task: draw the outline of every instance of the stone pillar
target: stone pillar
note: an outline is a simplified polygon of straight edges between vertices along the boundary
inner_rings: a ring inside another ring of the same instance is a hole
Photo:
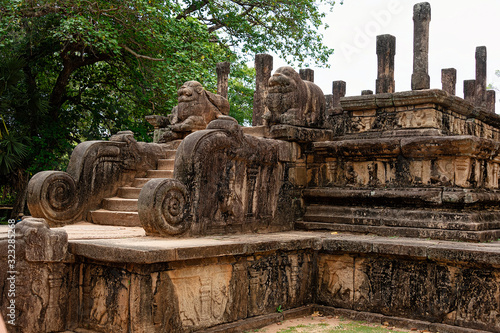
[[[308,68],[306,69],[301,69],[299,70],[299,74],[302,80],[306,80],[312,82],[314,82],[314,70]]]
[[[495,113],[496,95],[496,94],[495,90],[487,90],[486,93],[486,109],[491,112],[494,113]]]
[[[476,87],[475,89],[476,83],[476,81],[474,80],[464,80],[464,99],[469,102],[473,104],[475,104],[475,95]]]
[[[329,110],[333,108],[333,95],[331,94],[327,94],[326,96],[325,94],[326,106],[326,110]]]
[[[265,111],[265,100],[268,84],[269,79],[273,68],[273,56],[266,54],[258,54],[255,59],[256,81],[256,89],[254,95],[253,115],[252,124],[254,126],[259,126],[264,124],[262,117]]]
[[[216,67],[217,77],[217,94],[222,96],[227,99],[228,95],[228,78],[230,71],[230,63],[228,62],[220,62],[222,63],[217,63]]]
[[[396,38],[391,35],[378,35],[377,38],[377,46],[378,68],[378,77],[376,81],[376,93],[391,93],[395,92],[394,69],[394,63],[396,44]]]
[[[361,95],[373,95],[373,91],[371,90],[362,90],[361,93]]]
[[[442,69],[442,75],[441,79],[442,85],[442,89],[451,95],[455,95],[456,91],[456,84],[457,72],[455,68],[449,68],[445,69]]]
[[[475,105],[479,107],[486,107],[486,89],[487,83],[486,85],[487,65],[486,63],[487,59],[487,51],[485,46],[481,46],[476,48],[475,58],[476,60],[476,68],[475,101]]]
[[[414,14],[413,18],[414,22],[414,43],[413,66],[413,72],[411,82],[412,90],[430,89],[430,78],[428,74],[428,60],[429,38],[429,26],[431,18],[431,9],[430,4],[426,2],[414,4]]]
[[[345,97],[346,91],[346,81],[342,81],[338,80],[340,81],[333,81],[332,84],[332,107],[340,107],[340,99],[341,97]]]

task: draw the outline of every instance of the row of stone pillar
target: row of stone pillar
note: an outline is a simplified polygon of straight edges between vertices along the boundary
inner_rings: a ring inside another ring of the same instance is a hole
[[[431,17],[431,8],[429,2],[415,4],[413,13],[414,31],[413,72],[411,79],[411,86],[412,90],[430,89],[430,78],[428,72],[429,38],[429,29]],[[487,90],[486,79],[486,46],[476,47],[476,80],[464,80],[464,98],[475,106],[484,108],[489,111],[495,113],[495,91]],[[376,49],[378,64],[378,72],[376,82],[376,93],[395,93],[394,64],[396,49],[396,37],[388,34],[377,36],[377,44]],[[265,90],[273,68],[273,57],[266,54],[260,54],[255,57],[256,81],[256,88],[254,96],[253,126],[262,125],[262,116],[264,109]],[[340,98],[346,95],[346,83],[342,81],[334,81],[332,85],[332,95],[326,95],[328,108],[333,109],[340,106]],[[442,89],[450,94],[455,96],[457,72],[454,68],[442,69]],[[218,80],[218,93],[227,98],[227,74],[229,70],[229,63],[221,63],[225,65],[217,66]],[[314,82],[314,71],[310,69],[301,69],[299,73],[302,79]],[[362,95],[374,94],[372,90],[363,90]],[[225,73],[226,77],[222,79],[219,74]]]
[[[414,23],[414,42],[413,65],[413,72],[411,80],[411,86],[412,90],[421,90],[430,88],[430,78],[428,74],[429,27],[431,18],[431,8],[429,2],[415,4],[413,17]],[[487,64],[486,47],[482,46],[476,48],[476,80],[464,80],[464,99],[476,106],[484,108],[491,112],[495,112],[495,91],[491,90],[487,90],[486,77],[486,68]],[[376,83],[376,93],[391,93],[395,92],[394,70],[394,61],[396,50],[396,40],[394,36],[390,35],[379,35],[377,41],[378,73]],[[450,94],[455,95],[456,79],[457,71],[453,68],[442,69],[442,89]]]

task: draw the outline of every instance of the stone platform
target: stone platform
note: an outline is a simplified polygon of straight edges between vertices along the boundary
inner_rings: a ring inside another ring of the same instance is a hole
[[[362,236],[345,233],[296,231],[266,234],[232,235],[177,239],[144,236],[139,228],[128,228],[78,224],[61,228],[45,229],[39,226],[36,233],[21,225],[24,235],[19,240],[19,257],[24,254],[28,257],[18,269],[18,281],[33,280],[32,286],[48,284],[47,293],[18,298],[18,325],[11,332],[73,331],[78,332],[233,332],[260,327],[288,316],[304,315],[313,310],[343,315],[357,319],[392,321],[399,325],[443,332],[500,332],[500,242],[470,243],[368,235]],[[31,247],[26,235],[43,235],[47,232],[49,240],[55,235],[67,234],[67,246],[55,247],[48,258],[34,258],[32,249],[46,253],[43,246]],[[6,236],[1,234],[0,248],[5,249]],[[39,317],[32,317],[35,309],[39,309]],[[281,314],[275,311],[280,306],[285,312]],[[23,317],[29,307],[30,317]]]

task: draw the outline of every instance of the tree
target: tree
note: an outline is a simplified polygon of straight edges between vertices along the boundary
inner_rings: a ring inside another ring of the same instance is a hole
[[[333,6],[333,0],[187,0],[0,0],[0,69],[17,62],[17,79],[0,93],[0,113],[4,116],[7,127],[31,138],[27,167],[31,173],[46,169],[64,169],[74,146],[81,141],[106,137],[121,129],[132,129],[140,140],[149,140],[151,129],[143,117],[149,114],[167,114],[176,103],[176,91],[186,80],[197,80],[213,91],[216,85],[215,66],[217,62],[230,61],[234,64],[231,76],[230,96],[236,116],[241,123],[252,117],[243,106],[251,104],[251,84],[245,77],[253,72],[241,64],[256,52],[275,52],[300,63],[310,59],[317,64],[326,64],[332,50],[322,45],[322,36],[317,31],[325,14],[318,9],[318,2]],[[2,73],[0,80],[7,81],[7,77]]]

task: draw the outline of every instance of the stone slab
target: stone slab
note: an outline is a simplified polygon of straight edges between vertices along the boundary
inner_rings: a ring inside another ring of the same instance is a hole
[[[295,231],[282,233],[264,234],[256,234],[180,239],[170,239],[155,237],[142,237],[118,239],[69,239],[69,252],[75,255],[106,262],[153,263],[227,256],[244,255],[273,251],[292,251],[302,249],[309,249],[329,252],[374,253],[382,255],[398,255],[429,259],[438,261],[473,262],[490,265],[500,265],[500,241],[476,244],[448,241],[426,240],[414,238],[392,238],[367,235],[363,236],[345,233],[333,232],[322,232]]]
[[[154,263],[183,260],[197,259],[238,255],[245,255],[263,252],[282,250],[292,251],[302,249],[320,249],[316,234],[304,232],[285,232],[270,234],[250,234],[234,236],[217,236],[197,238],[171,239],[160,237],[142,237],[118,239],[90,239],[70,240],[69,245],[70,252],[75,255],[81,256],[100,261],[110,262],[145,263]]]

